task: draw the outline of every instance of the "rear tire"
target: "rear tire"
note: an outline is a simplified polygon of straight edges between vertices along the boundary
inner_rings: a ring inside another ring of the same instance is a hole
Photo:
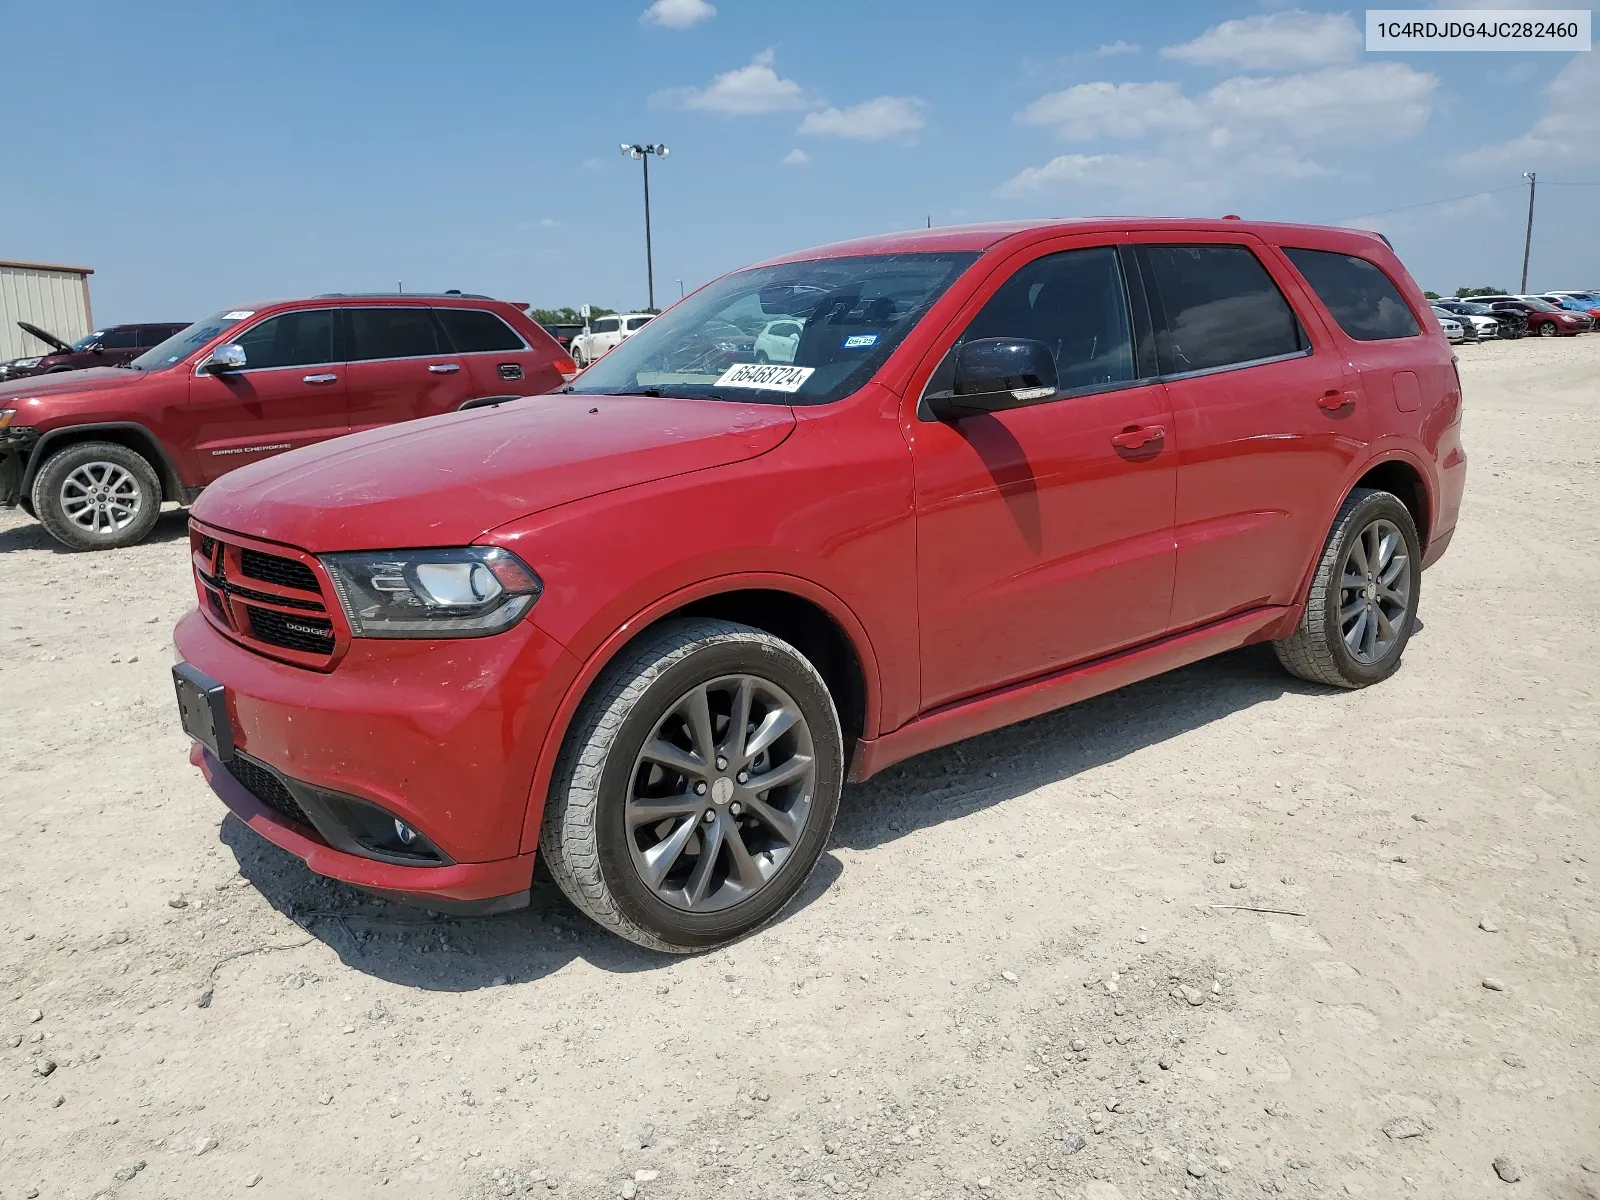
[[[1342,503],[1328,536],[1298,628],[1287,638],[1273,642],[1279,661],[1289,672],[1305,680],[1343,688],[1362,688],[1390,677],[1399,666],[1416,617],[1420,593],[1421,549],[1410,511],[1392,493],[1358,487]]]
[[[642,947],[685,954],[723,944],[750,932],[781,911],[810,877],[831,833],[842,787],[843,739],[835,706],[821,675],[795,647],[760,630],[718,619],[670,620],[629,649],[599,677],[574,719],[557,764],[542,824],[541,853],[554,879],[573,904],[599,924]],[[767,774],[778,778],[768,789],[756,786]]]
[[[49,458],[35,476],[31,499],[36,517],[53,538],[72,549],[83,551],[121,548],[144,540],[159,518],[162,495],[156,470],[143,456],[121,444],[87,441],[66,447]]]

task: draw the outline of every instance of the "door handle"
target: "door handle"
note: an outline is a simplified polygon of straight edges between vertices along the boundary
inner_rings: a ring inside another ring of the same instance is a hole
[[[335,382],[338,378],[337,374],[333,373],[323,373],[319,374],[311,374],[303,377],[303,382],[310,384],[323,384]]]
[[[1149,444],[1163,441],[1166,435],[1165,426],[1157,425],[1131,427],[1113,436],[1111,444],[1120,449],[1139,450]]]
[[[1356,393],[1347,391],[1330,390],[1317,400],[1319,407],[1326,411],[1335,412],[1356,404]]]
[[[460,368],[458,364],[432,364],[427,368],[430,373],[439,374],[449,374],[458,372]]]

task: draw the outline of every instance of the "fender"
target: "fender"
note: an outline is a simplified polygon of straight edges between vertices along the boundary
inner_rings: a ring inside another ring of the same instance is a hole
[[[759,589],[786,592],[810,601],[825,611],[844,629],[861,666],[865,690],[864,730],[878,735],[880,685],[878,664],[864,627],[851,609],[835,594],[799,576],[765,572],[751,572],[718,576],[690,584],[655,601],[628,619],[591,653],[566,688],[547,729],[531,783],[521,843],[523,854],[537,848],[545,801],[562,744],[575,713],[597,677],[632,638],[653,622],[692,602],[733,591]]]
[[[1381,438],[1368,447],[1372,451],[1343,481],[1331,508],[1326,511],[1322,525],[1323,529],[1331,529],[1335,515],[1359,479],[1376,467],[1388,462],[1402,462],[1416,470],[1422,480],[1428,515],[1430,536],[1437,518],[1437,481],[1432,469],[1410,448],[1394,439]],[[1283,623],[1272,631],[1271,637],[1285,636],[1298,625],[1322,554],[1323,544],[1318,542],[1307,565],[1291,605]]]
[[[102,432],[117,432],[131,435],[139,452],[150,458],[161,479],[165,499],[182,503],[191,499],[201,490],[186,488],[166,448],[151,430],[135,422],[102,422],[67,426],[44,433],[34,447],[23,477],[22,494],[30,495],[36,475],[57,444],[97,440],[93,435]]]

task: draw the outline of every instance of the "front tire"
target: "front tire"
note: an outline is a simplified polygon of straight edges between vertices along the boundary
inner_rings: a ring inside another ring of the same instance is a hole
[[[789,643],[754,628],[718,619],[667,621],[601,674],[573,721],[556,768],[542,826],[541,851],[555,881],[575,906],[610,931],[647,948],[678,954],[711,948],[744,935],[778,914],[810,876],[831,834],[842,787],[843,737],[833,699],[816,668]]]
[[[35,477],[31,498],[37,519],[57,541],[79,551],[114,549],[142,542],[159,518],[162,493],[157,472],[144,457],[120,443],[86,442],[67,447],[48,459]]]
[[[1544,337],[1554,337],[1558,335],[1559,331],[1554,322],[1547,322],[1540,325],[1539,336]]]
[[[1309,681],[1344,688],[1366,687],[1389,677],[1398,669],[1417,614],[1421,579],[1421,548],[1411,513],[1395,495],[1378,489],[1355,488],[1340,507],[1324,548],[1299,625],[1290,637],[1273,642],[1280,663],[1293,674]]]

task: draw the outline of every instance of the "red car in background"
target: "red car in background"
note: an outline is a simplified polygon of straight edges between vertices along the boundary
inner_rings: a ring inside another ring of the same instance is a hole
[[[50,349],[47,353],[0,362],[0,381],[102,366],[119,366],[185,328],[185,323],[154,323],[114,325],[93,331],[71,344],[40,327],[20,320],[17,327]]]
[[[484,296],[452,294],[330,295],[229,308],[183,329],[122,367],[91,369],[0,384],[0,504],[22,504],[59,542],[76,549],[108,549],[138,542],[153,528],[163,501],[188,502],[229,471],[245,464],[352,432],[538,394],[561,386],[577,369],[557,344],[516,306]]]
[[[770,919],[797,894],[827,845],[843,786],[911,756],[1248,643],[1271,641],[1287,671],[1327,686],[1362,688],[1396,671],[1415,625],[1422,571],[1450,545],[1463,489],[1462,398],[1453,353],[1415,283],[1379,236],[1341,229],[1217,220],[1098,218],[918,230],[808,250],[729,274],[677,302],[552,396],[353,436],[238,470],[199,498],[190,530],[197,605],[176,627],[175,687],[193,761],[237,818],[320,873],[397,899],[480,914],[527,904],[536,852],[574,905],[610,931],[657,950],[682,952],[726,942]],[[762,361],[731,333],[782,319],[802,327],[787,362]]]

